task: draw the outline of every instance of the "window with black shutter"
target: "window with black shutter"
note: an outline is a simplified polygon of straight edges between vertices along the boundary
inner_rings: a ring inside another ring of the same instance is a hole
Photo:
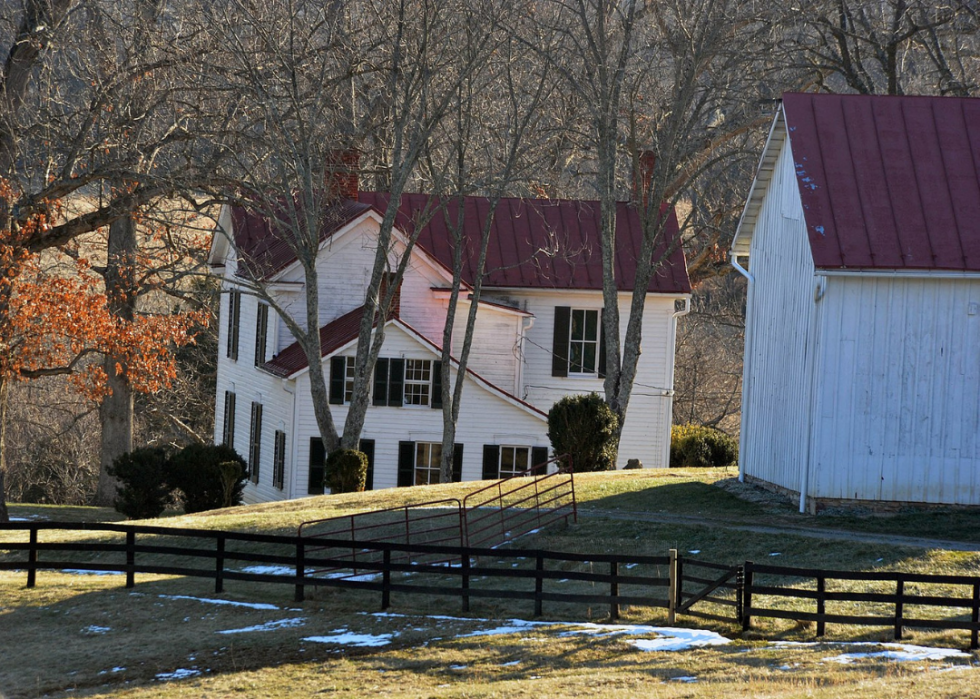
[[[227,356],[234,361],[238,359],[239,330],[240,324],[241,293],[236,290],[231,290],[228,295],[229,306],[228,309],[228,326],[227,349]]]
[[[325,449],[322,440],[318,437],[310,439],[309,461],[308,474],[308,494],[323,494],[324,489],[323,483],[324,479]]]
[[[284,488],[286,438],[284,431],[276,430],[275,434],[274,455],[273,484],[274,487],[281,490]]]
[[[257,309],[254,361],[254,366],[259,366],[266,362],[266,353],[268,326],[269,306],[263,303],[259,303]]]
[[[506,445],[483,445],[483,462],[482,477],[485,481],[512,477],[524,474],[534,467],[545,463],[548,459],[548,449],[544,447],[533,447]]]
[[[258,484],[259,480],[259,476],[261,452],[261,443],[262,421],[263,405],[253,401],[251,408],[250,442],[249,451],[249,464],[250,478],[254,484]]]
[[[483,445],[483,452],[482,480],[495,480],[499,478],[499,471],[500,449],[500,445]]]
[[[605,377],[605,340],[602,328],[602,315],[599,309],[574,309],[570,307],[560,306],[555,308],[555,318],[553,340],[552,376],[558,377],[591,375],[601,377]]]
[[[223,420],[222,443],[230,447],[234,448],[235,429],[236,395],[233,391],[225,391],[224,402],[224,413]]]
[[[406,359],[394,358],[379,358],[375,363],[373,405],[378,406],[402,407],[404,399],[405,367]]]
[[[374,470],[375,440],[369,439],[363,439],[359,441],[359,450],[367,456],[367,473],[366,477],[365,490],[373,490]]]

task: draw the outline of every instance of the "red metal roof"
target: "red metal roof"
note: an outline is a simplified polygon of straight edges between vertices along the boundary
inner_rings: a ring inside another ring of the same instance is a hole
[[[494,218],[485,285],[492,287],[602,289],[601,256],[599,242],[599,204],[594,201],[553,200],[505,198],[499,202]],[[242,271],[268,276],[290,264],[295,258],[285,243],[274,238],[264,218],[236,208],[233,213],[236,245],[244,260],[250,261]],[[654,255],[655,260],[665,257],[648,287],[650,292],[689,293],[691,289],[683,251],[679,245],[667,256],[668,241],[675,241],[679,235],[676,217],[672,209],[666,206],[661,210],[668,217],[665,234]],[[618,288],[624,291],[632,289],[641,239],[640,219],[635,209],[627,203],[620,203],[617,218],[617,250],[616,269]],[[418,246],[446,268],[451,270],[453,249],[449,221],[457,221],[459,202],[454,198],[446,207],[448,215],[438,211],[419,234]],[[483,197],[466,197],[463,201],[464,230],[466,250],[463,274],[465,284],[472,284],[482,226],[489,213],[490,201]],[[390,196],[382,193],[360,192],[358,202],[347,202],[331,219],[340,223],[321,234],[325,237],[371,208],[383,215]],[[432,203],[431,196],[423,194],[405,194],[401,200],[395,224],[404,232],[412,232],[419,213]]]
[[[320,330],[320,340],[322,356],[326,356],[358,337],[361,319],[363,314],[363,305],[353,310],[323,326]],[[262,369],[281,377],[287,377],[308,366],[307,357],[298,342],[293,342],[270,360],[261,365]]]
[[[787,93],[782,100],[815,267],[824,269],[857,268],[980,271],[980,99],[941,97],[840,95]]]

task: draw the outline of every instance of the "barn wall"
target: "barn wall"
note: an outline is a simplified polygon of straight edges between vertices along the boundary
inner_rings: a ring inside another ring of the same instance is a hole
[[[816,391],[811,493],[813,497],[980,505],[980,280],[865,277],[829,277],[825,299],[821,300],[819,386]]]
[[[771,182],[760,209],[750,248],[749,270],[756,281],[749,287],[744,370],[742,444],[740,459],[742,475],[763,480],[794,491],[799,491],[806,455],[810,372],[808,353],[814,309],[814,272],[793,165],[791,150],[787,139],[776,162]]]

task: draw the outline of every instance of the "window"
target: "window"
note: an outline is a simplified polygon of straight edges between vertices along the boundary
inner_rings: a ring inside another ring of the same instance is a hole
[[[222,443],[233,448],[234,448],[235,427],[236,395],[233,391],[225,391],[224,398],[224,409],[222,439]]]
[[[442,361],[410,359],[379,358],[375,367],[373,405],[378,406],[400,407],[404,405],[421,406],[429,406],[434,409],[442,409]]]
[[[428,360],[420,360],[406,359],[405,364],[404,391],[404,405],[428,406],[430,402],[432,362]]]
[[[239,329],[240,319],[241,293],[236,290],[230,290],[228,296],[228,325],[227,348],[227,356],[233,360],[238,360]]]
[[[568,307],[555,307],[552,376],[586,375],[604,377],[605,346],[601,324],[601,312],[597,309],[572,309]]]
[[[286,444],[286,434],[278,429],[275,433],[273,475],[273,486],[281,491],[284,487],[285,456]]]
[[[259,475],[261,452],[261,438],[263,405],[254,401],[251,406],[251,420],[248,463],[250,479],[253,483],[258,484],[259,480]]]
[[[355,369],[355,358],[351,357],[331,357],[329,403],[340,405],[351,402],[353,396]]]
[[[256,329],[254,363],[256,367],[266,362],[267,333],[268,325],[269,306],[263,303],[259,303],[257,308]]]
[[[308,486],[308,494],[324,494],[324,470],[326,453],[322,441],[319,437],[310,438],[310,452]],[[363,439],[359,443],[359,450],[366,454],[368,458],[368,468],[365,490],[373,490],[374,461],[375,440]]]
[[[544,447],[536,447],[501,445],[484,445],[483,462],[483,480],[493,480],[522,475],[534,467],[542,465],[548,461],[548,449]]]
[[[415,485],[423,485],[440,482],[440,464],[442,453],[442,444],[435,442],[424,442],[404,441],[399,443],[397,484],[399,487]],[[454,447],[453,455],[452,478],[453,482],[460,482],[462,474],[463,445],[456,443]]]

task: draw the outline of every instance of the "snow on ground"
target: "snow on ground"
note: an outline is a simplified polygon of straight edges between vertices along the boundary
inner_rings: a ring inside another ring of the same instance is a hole
[[[80,568],[78,569],[61,569],[60,572],[64,574],[83,575],[124,575],[123,571],[90,570],[88,569]]]
[[[202,598],[183,595],[171,595],[161,594],[157,596],[162,599],[183,600],[188,600],[218,605],[223,605],[249,608],[259,610],[279,610],[280,608],[274,605],[266,603],[252,603],[218,599]]]
[[[155,679],[159,681],[165,681],[186,679],[202,675],[202,671],[195,669],[178,669],[170,673],[159,673],[155,675]]]
[[[103,635],[111,631],[111,627],[99,626],[95,625],[91,625],[86,627],[81,630],[82,633],[88,635]]]
[[[832,647],[851,649],[859,648],[883,650],[848,652],[825,658],[824,660],[844,664],[848,664],[863,658],[878,658],[896,661],[944,660],[952,658],[971,658],[971,654],[955,649],[926,647],[907,644],[879,642],[800,642],[778,641],[769,645],[780,647],[813,647],[817,648]]]
[[[383,634],[376,635],[368,634],[359,634],[351,632],[346,629],[340,629],[330,632],[330,635],[305,637],[303,641],[344,645],[349,645],[359,647],[375,647],[388,645],[397,633]]]
[[[304,573],[310,577],[314,577],[330,579],[341,578],[353,581],[361,581],[368,582],[376,580],[381,577],[381,573],[368,573],[355,575],[351,572],[338,571],[329,573],[322,573],[316,574],[315,569],[308,569]],[[243,573],[289,576],[296,576],[296,568],[285,566],[249,566],[241,569]]]
[[[272,631],[282,628],[290,628],[304,626],[306,622],[306,618],[298,617],[272,621],[261,624],[248,627],[218,631],[219,634],[234,634],[254,632]]]

